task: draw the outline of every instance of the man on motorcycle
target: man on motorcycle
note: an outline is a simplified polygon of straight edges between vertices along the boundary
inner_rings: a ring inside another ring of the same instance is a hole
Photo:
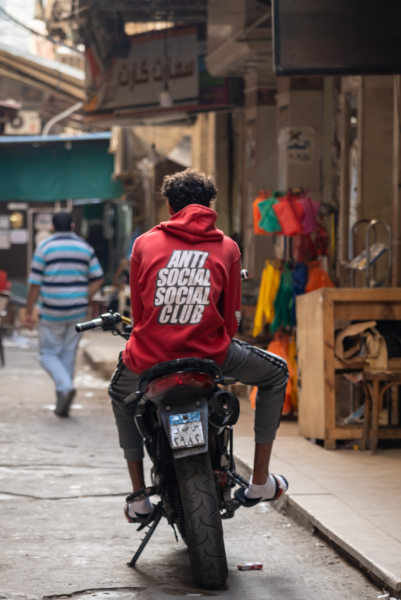
[[[144,486],[143,443],[134,421],[131,406],[123,401],[136,388],[140,373],[160,362],[193,356],[212,359],[219,364],[224,376],[232,377],[245,384],[258,387],[255,414],[255,448],[253,474],[249,488],[239,488],[234,495],[243,506],[250,507],[261,501],[277,500],[289,487],[284,476],[269,473],[270,454],[280,419],[288,375],[286,362],[280,357],[234,338],[241,315],[240,251],[236,243],[215,226],[217,215],[209,206],[218,194],[212,178],[191,169],[164,178],[161,193],[167,201],[171,218],[142,235],[135,242],[131,257],[130,276],[131,302],[134,327],[125,348],[121,354],[109,388],[119,436],[120,445],[124,452],[134,492]],[[140,522],[153,510],[149,498],[125,505],[125,515],[130,522]]]

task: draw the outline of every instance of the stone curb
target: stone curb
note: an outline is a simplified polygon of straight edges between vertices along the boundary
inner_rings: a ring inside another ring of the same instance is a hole
[[[376,564],[365,557],[327,527],[319,520],[303,507],[291,495],[287,494],[282,499],[271,504],[273,508],[288,515],[291,519],[306,529],[310,528],[317,531],[319,535],[350,563],[361,571],[377,585],[383,588],[393,596],[400,597],[401,587],[401,582],[397,580],[389,573],[383,571]],[[236,456],[235,459],[238,472],[244,477],[249,479],[252,473],[252,468],[240,458]]]

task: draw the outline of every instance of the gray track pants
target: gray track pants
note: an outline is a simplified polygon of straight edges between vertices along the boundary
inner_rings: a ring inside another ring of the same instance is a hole
[[[233,339],[230,345],[226,359],[221,367],[223,374],[228,377],[232,377],[244,384],[259,386],[256,400],[255,421],[254,430],[256,443],[266,443],[274,441],[280,419],[288,376],[286,361],[278,356],[253,346],[245,342]],[[125,367],[120,354],[119,361],[110,383],[109,390],[118,431],[120,445],[127,460],[139,460],[144,456],[142,439],[137,429],[133,416],[133,408],[124,404],[123,400],[132,392],[136,390],[139,376]]]

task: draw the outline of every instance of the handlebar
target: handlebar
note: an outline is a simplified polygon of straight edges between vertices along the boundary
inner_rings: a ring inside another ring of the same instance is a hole
[[[101,326],[103,324],[103,320],[99,317],[90,321],[76,324],[75,328],[77,332],[81,332]]]
[[[113,330],[118,323],[122,322],[127,325],[131,325],[130,319],[118,313],[109,312],[104,313],[98,317],[89,321],[81,323],[77,323],[75,327],[77,332],[81,332],[96,328],[101,327],[105,330]]]

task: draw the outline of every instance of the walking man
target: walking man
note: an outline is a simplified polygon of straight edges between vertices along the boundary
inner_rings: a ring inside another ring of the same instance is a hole
[[[38,246],[33,257],[29,280],[30,284],[27,301],[24,325],[32,330],[33,324],[33,308],[40,295],[39,322],[39,355],[41,364],[48,372],[54,381],[56,392],[56,403],[55,414],[60,417],[67,417],[76,392],[73,386],[73,380],[79,337],[75,330],[75,323],[86,317],[89,301],[104,283],[103,272],[93,249],[86,241],[73,232],[74,226],[70,213],[60,212],[53,216],[53,235]]]

